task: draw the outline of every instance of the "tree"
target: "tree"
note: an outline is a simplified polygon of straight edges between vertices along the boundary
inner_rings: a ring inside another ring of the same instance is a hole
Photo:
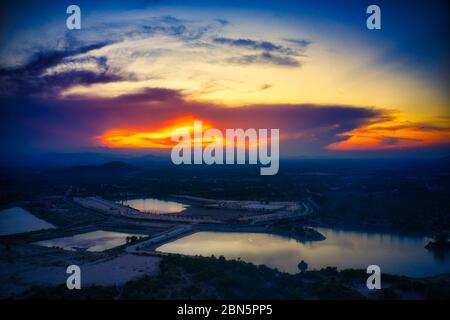
[[[448,235],[445,233],[441,233],[435,237],[434,240],[436,244],[446,244],[448,241]]]
[[[302,261],[298,264],[298,268],[302,274],[304,272],[308,269],[308,264],[303,260],[301,260]]]

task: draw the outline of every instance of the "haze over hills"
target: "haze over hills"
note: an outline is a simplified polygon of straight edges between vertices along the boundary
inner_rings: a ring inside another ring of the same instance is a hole
[[[124,174],[139,171],[137,167],[121,161],[114,161],[96,165],[80,165],[67,168],[59,170],[63,174],[86,175],[94,176],[98,175],[117,174]]]
[[[171,164],[170,154],[163,155],[161,154],[143,154],[99,152],[80,152],[76,153],[47,153],[25,154],[17,156],[10,156],[6,153],[0,160],[0,166],[5,168],[12,167],[30,167],[39,168],[44,167],[53,168],[51,167],[67,168],[73,166],[78,166],[99,165],[110,162],[125,162],[137,166],[142,167],[166,164]],[[322,163],[327,161],[334,162],[350,161],[351,162],[368,160],[373,161],[398,162],[414,162],[450,169],[450,155],[418,156],[415,154],[393,157],[383,157],[373,154],[366,157],[311,157],[300,157],[280,158],[284,162],[294,162],[301,161]]]
[[[92,152],[82,152],[78,153],[49,153],[27,154],[12,158],[5,156],[0,161],[0,166],[7,167],[58,167],[63,168],[80,165],[99,165],[104,163],[117,161],[128,162],[138,165],[142,165],[154,163],[158,163],[170,161],[170,158],[167,156],[147,154],[145,155],[138,155]]]

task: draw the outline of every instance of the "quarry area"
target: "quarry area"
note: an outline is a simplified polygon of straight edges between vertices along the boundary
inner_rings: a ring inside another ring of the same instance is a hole
[[[35,202],[25,202],[19,207],[11,207],[0,212],[0,298],[25,297],[31,286],[38,285],[47,285],[54,286],[64,284],[68,276],[66,272],[67,266],[74,264],[79,266],[83,272],[83,286],[98,285],[106,286],[123,284],[132,279],[145,275],[157,275],[161,256],[169,254],[156,250],[163,244],[200,231],[226,231],[267,232],[271,230],[270,223],[283,219],[295,219],[313,212],[313,206],[307,200],[298,202],[273,202],[218,200],[187,196],[171,196],[170,200],[153,200],[157,205],[154,210],[139,210],[120,201],[96,196],[89,197],[53,197],[41,199]],[[173,211],[170,205],[184,203],[180,212],[165,213],[160,210]],[[304,240],[308,240],[304,233]]]

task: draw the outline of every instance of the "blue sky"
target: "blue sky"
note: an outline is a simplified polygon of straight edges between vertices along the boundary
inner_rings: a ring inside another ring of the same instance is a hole
[[[261,1],[17,1],[2,8],[0,56],[0,98],[3,105],[1,148],[6,150],[71,151],[109,149],[120,152],[141,146],[137,142],[127,146],[124,142],[143,136],[149,137],[166,131],[181,119],[201,118],[218,127],[243,127],[279,126],[283,135],[282,146],[285,156],[319,155],[336,156],[372,153],[401,154],[406,150],[426,150],[429,155],[446,153],[450,139],[448,9],[447,1]],[[69,31],[65,28],[66,7],[71,4],[80,5],[82,14],[82,29]],[[366,27],[366,9],[372,3],[381,7],[382,30],[369,31]],[[154,145],[142,142],[142,150]],[[248,108],[260,115],[254,117]],[[122,139],[122,143],[111,144]]]

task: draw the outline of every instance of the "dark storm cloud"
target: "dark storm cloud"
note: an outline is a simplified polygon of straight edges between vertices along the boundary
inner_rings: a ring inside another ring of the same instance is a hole
[[[283,39],[288,42],[296,45],[302,48],[305,48],[309,46],[312,42],[308,40],[302,39]]]
[[[220,18],[215,20],[218,22],[223,26],[229,25],[230,23],[229,21],[225,19]]]
[[[250,39],[244,39],[240,38],[236,39],[220,37],[213,39],[213,42],[219,44],[232,46],[237,47],[243,47],[248,49],[257,50],[262,50],[268,52],[276,52],[288,55],[295,55],[298,53],[290,48],[287,48],[273,43],[268,41],[257,41]]]
[[[383,136],[381,139],[381,144],[383,145],[387,145],[391,146],[400,145],[404,142],[410,142],[415,141],[413,142],[417,142],[421,141],[419,139],[409,138],[404,138],[387,136]]]
[[[203,25],[199,27],[195,28],[188,25],[188,22],[182,20],[171,16],[165,16],[152,21],[150,24],[142,26],[142,30],[150,35],[159,33],[179,38],[179,39],[188,41],[191,40],[197,40],[201,38],[209,31],[215,27],[214,25]]]
[[[374,126],[373,129],[378,129],[396,131],[398,130],[409,129],[420,131],[440,131],[444,132],[448,131],[448,128],[444,127],[440,127],[435,125],[429,124],[422,124],[412,123],[408,121],[395,125],[388,125],[390,126],[383,125],[382,127],[378,127]]]
[[[94,50],[99,49],[109,44],[110,43],[105,42],[69,49],[40,52],[36,53],[25,65],[14,68],[6,68],[4,67],[0,68],[0,76],[8,75],[11,76],[19,76],[27,73],[28,72],[35,74],[37,74],[47,69],[48,68],[56,65],[63,61],[66,58],[72,57],[76,55],[85,53]]]
[[[293,67],[297,67],[301,66],[301,62],[289,56],[280,55],[274,54],[267,52],[262,53],[258,54],[245,55],[228,59],[227,61],[228,63],[245,65],[252,64],[270,64],[280,66]]]
[[[370,108],[332,105],[324,106],[302,104],[288,105],[277,104],[269,105],[253,105],[236,108],[228,108],[224,106],[185,100],[180,91],[158,88],[145,90],[141,94],[125,95],[115,98],[95,98],[77,97],[63,100],[53,99],[33,99],[26,98],[2,99],[2,127],[1,131],[3,139],[1,149],[8,150],[15,148],[33,148],[43,150],[63,149],[68,150],[88,148],[101,145],[99,137],[109,130],[130,129],[141,131],[157,131],[175,118],[188,115],[200,120],[209,121],[214,127],[224,130],[228,128],[279,128],[282,139],[282,146],[286,152],[311,153],[320,151],[330,143],[338,141],[338,135],[368,123],[372,123],[385,116],[384,112]]]
[[[19,66],[10,67],[0,66],[0,95],[45,95],[56,95],[62,90],[75,85],[85,85],[135,79],[134,75],[119,73],[110,69],[106,57],[89,56],[89,52],[113,44],[122,42],[130,38],[135,39],[142,39],[160,34],[176,38],[187,45],[209,45],[204,41],[200,42],[195,41],[205,37],[208,32],[217,31],[228,23],[224,20],[215,20],[210,23],[197,23],[170,16],[136,19],[131,24],[127,21],[116,21],[98,22],[81,33],[73,32],[65,32],[55,43],[52,49],[44,48],[37,44],[30,45],[27,61]],[[164,53],[156,51],[141,50],[137,49],[129,55],[134,59]],[[87,64],[96,65],[95,70],[79,68],[69,66]],[[68,68],[63,68],[54,73],[45,73],[50,67],[68,66]],[[108,38],[107,42],[99,40]],[[82,53],[87,56],[79,57]]]
[[[258,41],[246,38],[239,38],[235,39],[233,38],[217,37],[213,39],[213,43],[223,45],[239,48],[242,48],[253,51],[259,51],[258,53],[244,54],[243,55],[227,59],[227,63],[240,64],[244,65],[249,64],[271,64],[281,66],[297,67],[301,65],[301,62],[294,57],[304,56],[304,50],[311,43],[305,40],[290,40],[291,42],[295,41],[296,49],[279,45],[269,41]]]
[[[106,46],[108,43],[103,42],[71,49],[49,51],[36,53],[31,58],[27,63],[21,66],[13,68],[0,68],[0,83],[1,85],[0,94],[9,96],[14,95],[18,96],[39,94],[44,95],[56,94],[62,89],[79,84],[84,84],[103,83],[121,80],[120,76],[108,73],[107,59],[104,57],[88,57],[81,59],[73,60],[72,57]],[[65,63],[72,63],[75,62],[81,63],[86,62],[92,62],[99,68],[100,72],[96,72],[87,70],[75,70],[65,71],[54,74],[44,74],[48,69]]]

